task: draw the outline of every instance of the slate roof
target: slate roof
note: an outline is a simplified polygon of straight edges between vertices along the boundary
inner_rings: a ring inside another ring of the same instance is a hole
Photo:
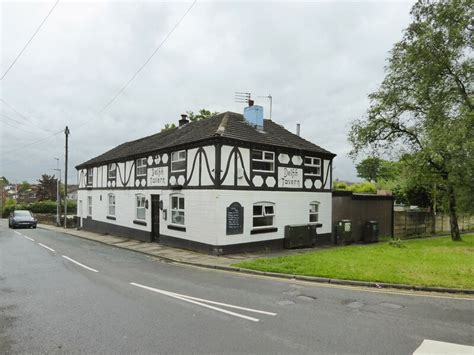
[[[283,127],[270,120],[264,120],[264,125],[263,132],[247,124],[242,114],[230,112],[225,112],[207,119],[195,122],[191,122],[185,125],[136,140],[124,143],[96,157],[76,166],[77,169],[90,166],[136,156],[176,146],[182,145],[216,137],[222,137],[241,141],[289,148],[310,151],[333,156],[336,155],[290,132]]]

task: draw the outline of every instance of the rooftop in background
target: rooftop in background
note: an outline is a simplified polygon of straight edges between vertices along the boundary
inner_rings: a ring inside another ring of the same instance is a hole
[[[208,139],[215,137],[221,137],[239,141],[301,150],[313,152],[332,157],[336,155],[314,144],[287,130],[282,126],[270,120],[264,120],[263,131],[253,127],[246,122],[242,114],[230,112],[225,112],[206,119],[195,122],[191,122],[182,126],[136,140],[124,143],[94,158],[76,166],[76,168],[81,168],[98,164],[126,158],[132,158],[144,154],[167,148],[179,146]]]

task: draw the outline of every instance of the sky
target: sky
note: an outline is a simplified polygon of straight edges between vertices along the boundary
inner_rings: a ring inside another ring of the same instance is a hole
[[[234,102],[234,92],[250,92],[256,103],[263,106],[265,118],[269,116],[269,100],[261,96],[273,95],[272,119],[294,133],[297,123],[301,123],[301,135],[306,139],[337,154],[334,163],[334,179],[357,181],[355,163],[347,156],[351,149],[347,136],[352,121],[363,118],[369,103],[367,95],[376,90],[384,77],[384,67],[393,44],[401,39],[403,31],[409,24],[412,1],[397,2],[309,1],[304,2],[242,1],[198,1],[150,61],[116,100],[102,110],[142,65],[177,23],[193,2],[131,1],[61,1],[0,84],[0,144],[0,174],[12,182],[35,181],[43,174],[54,175],[58,157],[64,175],[64,127],[69,126],[69,183],[76,183],[75,166],[124,142],[159,132],[165,123],[178,121],[182,113],[200,110],[243,112],[244,104]],[[16,1],[0,3],[0,77],[5,72],[53,6],[55,1]]]

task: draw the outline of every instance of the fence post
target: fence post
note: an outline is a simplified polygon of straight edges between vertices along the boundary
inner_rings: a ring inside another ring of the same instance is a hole
[[[406,240],[407,237],[407,212],[405,208],[404,210],[404,216],[405,228],[404,226],[405,231],[404,236]]]

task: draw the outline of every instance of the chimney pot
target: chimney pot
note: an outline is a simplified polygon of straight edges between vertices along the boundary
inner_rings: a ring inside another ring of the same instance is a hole
[[[300,123],[297,123],[296,130],[296,135],[299,136],[300,136]]]
[[[190,122],[189,121],[187,118],[187,114],[181,114],[181,119],[179,121],[179,125],[180,127]]]

